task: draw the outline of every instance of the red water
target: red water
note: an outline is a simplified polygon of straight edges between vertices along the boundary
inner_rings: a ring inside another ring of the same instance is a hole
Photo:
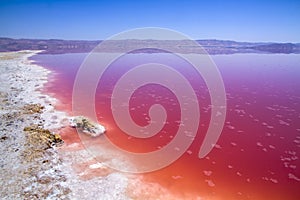
[[[177,131],[180,118],[180,108],[175,95],[166,88],[153,84],[138,89],[133,95],[130,102],[130,113],[134,121],[140,125],[147,125],[149,107],[155,103],[159,103],[165,107],[168,114],[167,123],[160,133],[151,138],[146,139],[137,139],[124,134],[115,124],[110,108],[110,99],[113,87],[120,76],[137,64],[158,60],[175,68],[189,80],[198,98],[201,115],[197,136],[187,152],[171,165],[158,171],[144,174],[145,181],[158,183],[170,192],[183,198],[194,199],[198,196],[204,199],[279,199],[296,200],[300,199],[300,162],[298,157],[300,152],[300,78],[300,55],[260,54],[218,55],[212,57],[221,72],[224,82],[227,95],[227,113],[226,122],[217,146],[203,159],[198,158],[198,152],[209,123],[210,113],[210,100],[208,91],[202,79],[188,64],[169,55],[159,54],[134,54],[118,60],[110,66],[99,83],[95,97],[97,115],[100,122],[108,127],[107,136],[116,144],[126,150],[137,152],[148,152],[162,147],[172,140]],[[48,93],[52,94],[61,101],[61,108],[71,112],[72,106],[72,88],[77,71],[86,54],[64,54],[62,55],[40,55],[33,57],[37,62],[54,72],[45,88]],[[69,134],[64,134],[64,139],[69,143],[79,141],[74,132],[71,138]]]

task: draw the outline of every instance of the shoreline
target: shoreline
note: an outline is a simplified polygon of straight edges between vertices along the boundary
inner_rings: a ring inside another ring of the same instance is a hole
[[[34,63],[30,58],[41,51],[25,51],[0,53],[0,117],[1,121],[0,142],[0,151],[2,155],[0,165],[2,170],[0,180],[5,187],[0,188],[0,199],[95,199],[99,198],[108,200],[147,199],[182,199],[169,192],[167,188],[162,188],[158,183],[145,181],[143,175],[127,174],[108,168],[105,164],[106,160],[100,161],[95,159],[83,146],[76,130],[69,127],[68,112],[56,110],[59,100],[48,95],[43,89],[48,82],[51,71]],[[66,141],[62,146],[60,142],[61,138]],[[57,134],[62,135],[56,141]],[[104,152],[109,149],[103,146]],[[78,138],[74,143],[74,137]],[[118,158],[112,158],[118,162]]]
[[[51,141],[47,147],[49,141],[40,139],[45,137],[44,132],[54,134],[69,126],[67,113],[55,110],[55,106],[59,101],[41,92],[48,79],[48,75],[52,72],[40,66],[33,63],[28,59],[41,51],[21,51],[17,52],[12,52],[0,53],[1,86],[0,91],[1,108],[0,112],[1,126],[1,146],[0,151],[2,155],[1,162],[1,166],[2,172],[0,177],[1,183],[6,186],[1,188],[0,195],[1,199],[82,199],[80,198],[91,199],[97,197],[104,197],[104,199],[129,199],[125,196],[127,184],[127,180],[124,175],[115,172],[107,174],[109,170],[102,167],[94,160],[90,160],[91,157],[85,149],[73,151],[68,151],[69,146],[57,144],[62,147],[53,146]],[[87,161],[92,162],[88,168],[105,170],[106,177],[96,177],[92,179],[83,181],[73,170],[73,164],[86,162]],[[102,188],[102,192],[98,189]]]
[[[58,112],[53,109],[54,99],[39,92],[47,81],[47,77],[50,71],[32,63],[27,59],[41,51],[21,51],[17,52],[0,53],[0,69],[1,73],[0,78],[1,83],[0,90],[0,102],[1,108],[0,112],[1,126],[1,143],[0,151],[2,155],[1,160],[1,168],[2,172],[0,178],[2,185],[0,193],[1,199],[29,199],[54,198],[67,199],[71,189],[65,184],[66,178],[62,171],[62,161],[57,155],[57,148],[55,147],[54,134],[60,126],[58,122],[65,117],[62,113]]]

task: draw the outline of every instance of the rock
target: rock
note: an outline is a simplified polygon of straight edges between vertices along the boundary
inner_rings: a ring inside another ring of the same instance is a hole
[[[44,106],[42,106],[42,105],[38,103],[39,104],[28,104],[24,106],[24,114],[29,114],[38,113],[42,113],[43,108],[44,110]]]
[[[47,184],[53,181],[54,178],[50,177],[52,176],[49,176],[43,175],[45,176],[38,177],[37,182],[43,184]]]
[[[5,135],[0,137],[0,141],[3,141],[8,139],[9,138]]]
[[[25,126],[24,131],[29,133],[26,135],[28,142],[29,142],[34,145],[46,145],[47,147],[58,146],[58,145],[63,143],[63,140],[62,140],[60,135],[51,133],[48,129],[44,129],[37,125],[34,125],[26,127]]]
[[[94,122],[87,118],[83,116],[76,116],[70,118],[69,121],[71,127],[80,129],[83,132],[93,137],[96,137],[104,133],[105,133],[106,130],[105,127],[100,124]]]

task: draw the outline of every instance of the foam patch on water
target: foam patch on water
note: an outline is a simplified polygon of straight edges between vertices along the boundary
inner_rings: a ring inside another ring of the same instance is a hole
[[[145,181],[143,177],[134,175],[132,175],[131,180],[129,183],[128,190],[129,197],[130,199],[134,199],[165,200],[175,200],[190,199],[199,200],[208,199],[198,195],[194,195],[183,193],[185,194],[181,193],[175,194],[175,193],[168,190],[172,187],[170,184],[170,188],[167,189],[163,187],[158,183],[155,182]],[[174,181],[178,181],[184,177],[179,176],[176,176],[172,177]],[[209,183],[213,188],[214,184],[211,179]]]

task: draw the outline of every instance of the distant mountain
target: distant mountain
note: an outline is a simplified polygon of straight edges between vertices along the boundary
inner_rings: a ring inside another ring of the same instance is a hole
[[[252,47],[253,49],[266,52],[275,53],[300,53],[300,44],[284,43],[275,43],[273,44],[265,44]]]
[[[4,38],[0,38],[0,52],[10,51],[29,50],[45,50],[45,53],[58,53],[56,54],[62,53],[89,52],[101,42],[99,41],[91,41],[69,40],[63,40],[51,39],[47,40],[33,39],[18,39]]]
[[[203,49],[199,48],[195,43],[188,40],[183,40],[179,41],[173,40],[121,40],[99,41],[71,40],[65,40],[51,39],[47,40],[43,39],[22,39],[0,38],[0,52],[24,50],[44,50],[44,53],[60,54],[61,53],[72,53],[81,52],[83,53],[92,51],[96,46],[102,42],[102,47],[95,50],[101,52],[126,52],[131,49],[137,49],[132,53],[153,53],[159,50],[151,48],[153,44],[159,49],[164,49],[166,47],[173,52],[180,53],[204,53]],[[219,40],[195,40],[210,54],[222,54],[245,53],[300,53],[300,44],[284,43],[258,43],[242,42]]]

